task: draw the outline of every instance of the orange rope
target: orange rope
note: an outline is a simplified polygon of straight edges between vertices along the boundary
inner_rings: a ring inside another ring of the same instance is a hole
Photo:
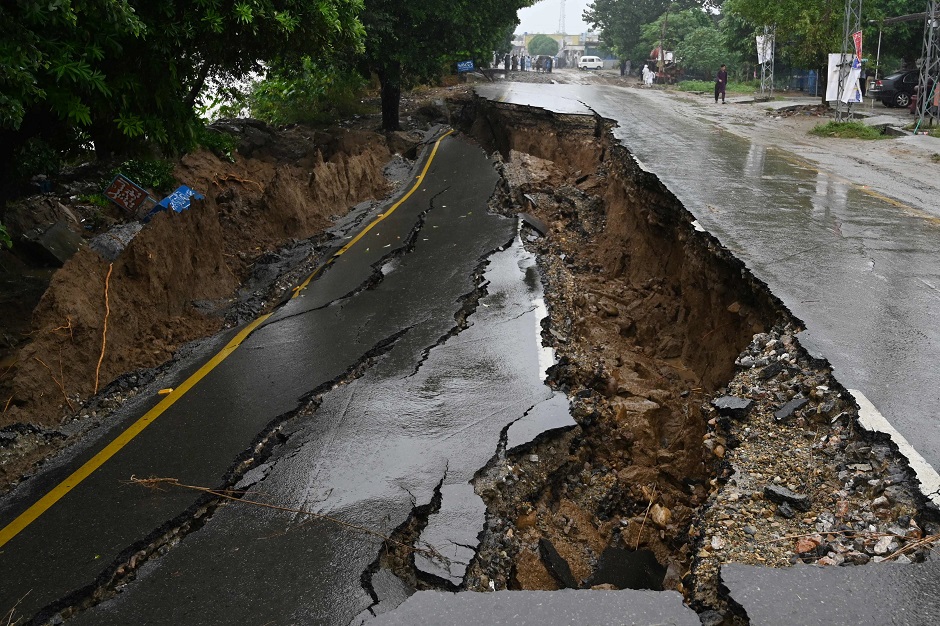
[[[96,369],[94,392],[96,395],[99,385],[100,368],[105,354],[107,329],[110,310],[109,303],[109,281],[113,267],[113,263],[111,263],[106,277],[104,293],[105,299],[106,313],[104,319],[102,338],[102,347]]]

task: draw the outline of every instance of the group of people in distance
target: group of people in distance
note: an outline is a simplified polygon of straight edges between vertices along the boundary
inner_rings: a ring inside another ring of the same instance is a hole
[[[533,69],[537,72],[552,72],[553,58],[546,56],[542,56],[534,58],[528,55],[520,56],[506,54],[503,59],[504,71],[532,71]]]

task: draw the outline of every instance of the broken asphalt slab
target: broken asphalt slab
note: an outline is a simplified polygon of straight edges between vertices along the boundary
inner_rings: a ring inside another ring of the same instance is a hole
[[[447,624],[451,626],[477,626],[484,624],[522,626],[605,624],[630,624],[636,626],[701,626],[697,614],[682,604],[682,597],[678,592],[575,590],[556,591],[502,591],[490,593],[465,592],[456,594],[447,592],[421,591],[413,595],[397,609],[365,623],[369,626],[411,626],[415,624]]]
[[[937,623],[937,603],[940,598],[940,561],[933,560],[918,564],[879,563],[864,566],[826,567],[799,565],[788,568],[769,568],[730,564],[721,566],[721,580],[731,599],[743,608],[751,624],[772,625],[799,624],[803,626],[881,626],[888,625],[921,626]]]
[[[230,476],[241,460],[251,461],[258,439],[307,406],[311,392],[369,366],[368,354],[402,344],[409,373],[414,370],[415,358],[451,329],[463,296],[478,288],[475,270],[483,258],[512,239],[515,221],[488,214],[485,206],[498,177],[481,149],[449,136],[411,198],[354,246],[330,266],[328,293],[336,297],[355,292],[363,278],[371,276],[372,264],[408,238],[421,214],[427,214],[415,248],[413,273],[395,270],[358,296],[330,306],[316,280],[307,291],[312,295],[289,301],[184,395],[180,395],[147,427],[80,483],[70,484],[66,493],[39,517],[8,540],[0,554],[0,568],[19,573],[0,586],[0,605],[17,607],[17,616],[50,615],[88,595],[113,571],[165,532],[192,522],[202,496],[181,490],[151,490],[126,483],[131,476],[175,477],[188,484],[216,487],[240,476]],[[285,552],[262,558],[248,571],[240,560],[242,553],[228,542],[204,564],[230,581],[258,577],[265,563],[274,571],[284,570],[289,556],[304,561],[306,569],[316,573],[304,546],[284,546]],[[181,592],[182,581],[171,577],[167,601],[137,612],[153,623],[220,619],[230,622],[223,614],[210,616],[185,600],[216,593],[200,588],[210,577]],[[316,462],[282,477],[283,462],[260,482],[265,488],[284,483],[286,504],[342,507],[343,488],[333,489],[334,499],[323,505],[317,503],[331,491],[307,480]],[[394,505],[381,496],[373,514],[360,515],[359,523],[389,532],[387,517],[407,516],[411,508],[406,483],[401,486],[368,480],[405,497]],[[350,541],[346,532],[341,543],[350,544],[341,557],[324,547],[323,562],[343,559],[359,569],[349,573],[355,582],[351,594],[369,604],[371,600],[360,587],[359,557],[370,563],[378,549],[373,543]],[[35,498],[7,498],[0,509],[0,523],[5,526],[35,502]],[[329,607],[351,590],[332,572],[317,579],[338,579],[330,594],[321,596]],[[257,525],[248,524],[240,507],[233,527],[248,536],[248,545],[257,545]],[[337,424],[321,414],[324,431],[314,438],[328,448]],[[245,579],[245,596],[228,596],[235,605],[253,603],[251,591],[262,590]],[[195,551],[211,543],[200,530],[182,544]],[[60,474],[62,479],[99,451],[91,448]],[[362,470],[372,463],[363,457],[346,476],[367,478]],[[439,482],[443,463],[417,473]],[[275,535],[284,532],[284,526],[264,515]],[[303,601],[302,594],[283,597],[288,606]],[[228,553],[240,562],[222,570]],[[215,518],[201,530],[226,526]],[[276,579],[271,583],[281,591],[293,588]],[[543,396],[526,400],[519,413]],[[128,414],[124,427],[141,417]],[[124,593],[122,606],[134,607]],[[292,539],[304,532],[287,533]],[[308,302],[320,303],[314,311]]]

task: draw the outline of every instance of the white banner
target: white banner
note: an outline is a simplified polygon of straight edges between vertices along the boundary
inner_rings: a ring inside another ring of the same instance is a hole
[[[774,35],[769,35],[767,36],[760,35],[756,36],[758,64],[764,64],[772,58],[774,43]]]
[[[861,68],[853,54],[842,55],[838,53],[829,53],[828,58],[828,76],[826,92],[826,100],[830,102],[839,100],[838,88],[840,72],[846,76],[843,89],[842,102],[862,102],[861,90],[859,83]]]

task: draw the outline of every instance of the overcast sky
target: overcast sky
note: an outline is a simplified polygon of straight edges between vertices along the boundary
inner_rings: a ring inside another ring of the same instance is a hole
[[[561,0],[541,0],[531,7],[523,9],[518,12],[520,23],[515,33],[537,33],[553,34],[557,32],[559,24]],[[588,31],[588,25],[582,21],[581,15],[585,9],[593,0],[565,0],[565,34],[578,34]]]

